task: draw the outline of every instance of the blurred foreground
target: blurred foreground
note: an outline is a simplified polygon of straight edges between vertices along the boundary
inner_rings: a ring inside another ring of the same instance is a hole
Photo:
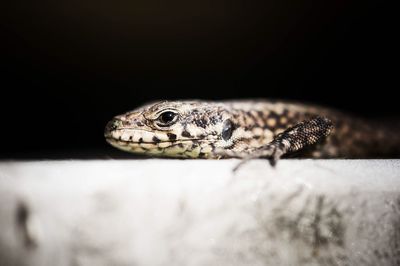
[[[274,169],[265,161],[257,160],[249,162],[234,175],[231,171],[238,161],[234,160],[211,161],[201,160],[115,160],[0,162],[0,265],[19,265],[39,266],[72,265],[269,265],[400,265],[400,160],[281,160]]]

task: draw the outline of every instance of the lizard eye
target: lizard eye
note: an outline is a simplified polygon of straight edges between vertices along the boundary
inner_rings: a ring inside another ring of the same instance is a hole
[[[176,122],[178,116],[177,113],[170,111],[165,111],[158,116],[157,120],[157,124],[160,126],[169,126]]]

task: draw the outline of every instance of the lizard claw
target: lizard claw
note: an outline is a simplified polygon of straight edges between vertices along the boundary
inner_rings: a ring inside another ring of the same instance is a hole
[[[247,159],[242,159],[232,170],[233,173],[235,173],[245,164],[250,160]]]
[[[256,157],[250,156],[246,158],[244,158],[231,170],[235,173],[243,166],[251,160],[254,159],[259,158],[263,158],[261,157]],[[278,152],[274,152],[274,154],[273,155],[268,157],[268,160],[270,164],[272,167],[276,167],[276,165],[279,160],[281,156]]]
[[[276,147],[275,148],[272,153],[270,157],[269,158],[270,165],[273,167],[275,167],[277,163],[280,159],[283,154],[283,151],[280,149]]]

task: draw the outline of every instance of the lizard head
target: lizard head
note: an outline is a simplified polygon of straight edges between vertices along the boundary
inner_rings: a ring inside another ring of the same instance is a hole
[[[226,112],[224,106],[209,102],[183,101],[175,102],[164,101],[146,105],[137,109],[115,117],[107,124],[105,131],[105,136],[108,143],[117,148],[125,151],[142,154],[148,154],[174,157],[203,158],[208,158],[213,157],[212,151],[217,147],[227,145],[232,134],[234,126],[230,119],[228,111]]]

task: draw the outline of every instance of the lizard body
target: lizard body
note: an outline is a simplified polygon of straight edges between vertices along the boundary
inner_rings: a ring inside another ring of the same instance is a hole
[[[275,161],[284,156],[295,156],[315,158],[357,158],[384,157],[398,155],[400,151],[399,147],[400,141],[396,131],[369,122],[332,109],[311,105],[279,101],[253,100],[255,101],[226,101],[222,102],[200,101],[164,101],[146,105],[135,110],[115,117],[106,125],[105,134],[106,140],[113,146],[122,150],[135,153],[185,158],[227,158],[236,157],[243,158],[266,157]]]

